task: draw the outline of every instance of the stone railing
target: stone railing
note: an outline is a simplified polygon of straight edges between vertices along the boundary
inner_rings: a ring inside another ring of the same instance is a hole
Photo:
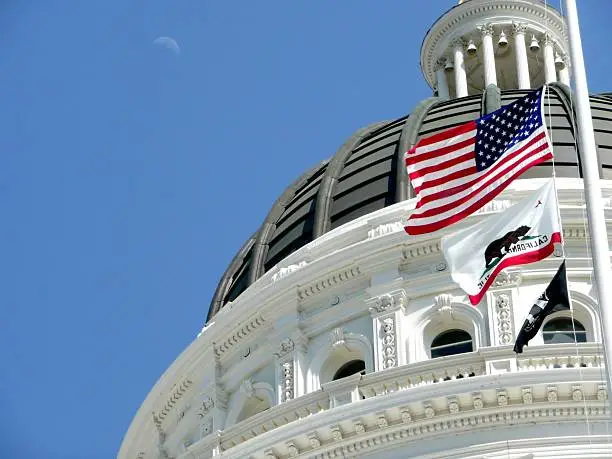
[[[598,343],[548,345],[526,348],[524,353],[517,356],[510,347],[485,348],[475,352],[420,362],[364,375],[356,375],[323,384],[321,389],[273,407],[232,426],[218,434],[219,446],[221,450],[227,450],[248,440],[271,430],[326,410],[333,412],[334,408],[352,403],[358,400],[372,398],[393,392],[416,388],[420,386],[430,387],[434,384],[443,384],[448,381],[474,378],[505,373],[525,373],[526,380],[538,380],[537,372],[546,370],[549,377],[551,370],[558,369],[603,367],[602,345]]]

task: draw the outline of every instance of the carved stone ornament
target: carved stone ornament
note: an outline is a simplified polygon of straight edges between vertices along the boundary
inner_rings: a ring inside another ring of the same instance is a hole
[[[321,446],[321,442],[316,431],[308,435],[309,444],[312,449],[317,448]]]
[[[484,406],[484,402],[483,402],[481,394],[474,394],[473,397],[473,405],[474,409],[479,410],[483,408]]]
[[[290,441],[286,443],[286,445],[289,455],[289,457],[297,457],[299,454],[299,450],[296,445],[293,441]]]
[[[294,398],[294,370],[293,361],[283,363],[281,366],[282,378],[282,392],[281,397],[283,402],[290,400]]]
[[[547,400],[552,403],[557,402],[558,400],[558,390],[556,386],[548,386],[547,391]]]
[[[523,403],[528,404],[532,404],[533,402],[533,396],[532,389],[529,387],[525,388],[522,388],[522,397]]]
[[[278,459],[278,457],[274,451],[275,450],[269,449],[268,449],[264,451],[264,455],[265,459]]]
[[[284,338],[286,339],[282,340],[279,346],[279,350],[278,352],[274,354],[277,358],[281,358],[285,356],[294,350],[295,346],[295,345],[294,341],[290,338]]]
[[[575,385],[573,386],[572,387],[572,400],[575,401],[582,401],[584,397],[583,391],[581,386],[579,385]]]
[[[393,308],[395,304],[395,300],[393,296],[387,294],[377,297],[374,304],[371,308],[374,312],[381,313],[385,312],[388,310]]]
[[[458,402],[456,398],[452,398],[448,400],[448,407],[449,411],[451,414],[455,414],[459,412],[460,411],[460,407]]]
[[[412,417],[411,414],[408,409],[403,409],[401,412],[401,417],[402,423],[406,424],[412,421]]]
[[[500,391],[498,391],[497,396],[497,400],[498,406],[502,407],[507,406],[509,401],[508,398],[507,392],[504,390]]]
[[[388,425],[388,421],[384,413],[382,413],[378,415],[377,420],[377,424],[379,428],[386,428]]]
[[[397,366],[397,338],[395,332],[395,317],[387,317],[381,321],[382,349],[383,347],[382,356],[384,369],[392,368]]]
[[[606,385],[599,385],[598,388],[597,395],[597,399],[601,401],[607,400],[608,396],[607,395],[607,390]]]
[[[440,70],[444,69],[447,61],[447,59],[446,57],[442,57],[438,59],[437,60],[434,67],[434,71]]]
[[[424,412],[425,418],[430,419],[434,417],[435,415],[435,411],[431,404],[426,404],[424,408]]]
[[[509,344],[513,341],[512,318],[510,300],[509,294],[500,294],[496,296],[495,301],[497,313],[497,325],[499,341],[500,345],[505,345]]]
[[[434,304],[438,313],[443,314],[452,314],[452,308],[453,296],[450,294],[441,294],[434,297]]]
[[[365,432],[365,425],[360,421],[356,421],[354,424],[355,432],[356,434],[360,434]]]
[[[214,400],[209,396],[205,396],[202,401],[200,407],[197,412],[197,416],[201,419],[205,417],[208,413],[214,406]]]
[[[513,22],[512,27],[513,33],[516,34],[525,34],[525,33],[527,29],[527,25],[523,23],[521,23]]]
[[[341,427],[337,425],[333,427],[332,427],[331,431],[333,440],[336,441],[341,441],[343,438],[342,432],[340,428]]]
[[[458,49],[458,48],[463,50],[463,49],[465,46],[465,41],[462,37],[458,37],[454,39],[451,42],[453,49]]]
[[[479,31],[480,29],[481,34],[483,37],[489,35],[487,36],[492,36],[494,32],[493,26],[490,24],[485,24],[478,26]]]

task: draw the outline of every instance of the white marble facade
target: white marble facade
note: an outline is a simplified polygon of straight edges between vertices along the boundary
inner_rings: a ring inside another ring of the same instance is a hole
[[[119,459],[195,458],[325,458],[334,457],[503,458],[612,457],[611,429],[606,425],[607,408],[597,304],[592,293],[592,265],[585,233],[585,213],[580,179],[557,179],[573,308],[568,314],[584,326],[583,343],[546,344],[540,333],[518,358],[512,351],[513,341],[531,304],[552,278],[561,260],[556,255],[535,264],[512,268],[501,275],[480,304],[471,307],[465,294],[452,282],[440,250],[440,233],[415,237],[405,234],[401,223],[415,202],[406,201],[362,217],[334,230],[297,251],[221,310],[159,380],[141,407],[127,433],[119,455]],[[543,180],[518,180],[491,204],[459,225],[470,225],[499,211],[536,189]],[[451,330],[460,330],[473,351],[432,358],[432,352],[440,352],[440,336]],[[612,225],[612,181],[602,181],[606,202],[606,217]],[[364,373],[344,374],[348,362],[361,363]]]

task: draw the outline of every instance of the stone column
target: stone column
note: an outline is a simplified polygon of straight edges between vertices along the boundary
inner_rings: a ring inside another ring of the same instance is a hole
[[[560,82],[570,87],[569,61],[568,57],[565,54],[562,58],[565,64],[563,68],[559,70],[558,74]]]
[[[545,77],[545,83],[547,84],[552,83],[557,81],[556,74],[554,54],[554,44],[550,36],[546,35],[544,42],[544,55]]]
[[[445,70],[446,58],[440,58],[436,63],[435,71],[436,77],[436,82],[438,94],[439,97],[445,99],[450,99],[450,94]]]
[[[485,88],[491,85],[497,85],[496,70],[493,42],[493,28],[490,24],[486,24],[480,27],[482,42],[484,65],[484,72]]]
[[[401,327],[404,310],[407,300],[406,294],[404,290],[400,289],[373,298],[367,301],[373,322],[374,350],[374,357],[375,371],[379,371],[399,366],[401,364],[405,363],[404,340],[401,334]]]
[[[301,332],[297,332],[286,338],[281,341],[277,352],[275,352],[277,391],[277,403],[283,403],[306,393],[305,380],[305,376],[307,361],[306,357],[307,349],[307,338]]]
[[[467,77],[464,62],[464,41],[460,38],[453,41],[453,47],[454,67],[455,77],[456,97],[459,98],[468,96]]]
[[[513,23],[514,41],[518,82],[519,89],[531,89],[528,61],[525,38],[526,25],[521,23]]]

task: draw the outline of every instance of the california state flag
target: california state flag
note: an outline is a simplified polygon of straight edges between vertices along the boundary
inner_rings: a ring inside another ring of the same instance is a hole
[[[521,201],[499,214],[493,215],[476,225],[459,231],[442,239],[442,249],[453,279],[468,295],[472,305],[478,304],[497,275],[506,267],[536,262],[549,256],[554,250],[554,244],[562,242],[557,210],[557,201],[552,178],[532,196]]]

